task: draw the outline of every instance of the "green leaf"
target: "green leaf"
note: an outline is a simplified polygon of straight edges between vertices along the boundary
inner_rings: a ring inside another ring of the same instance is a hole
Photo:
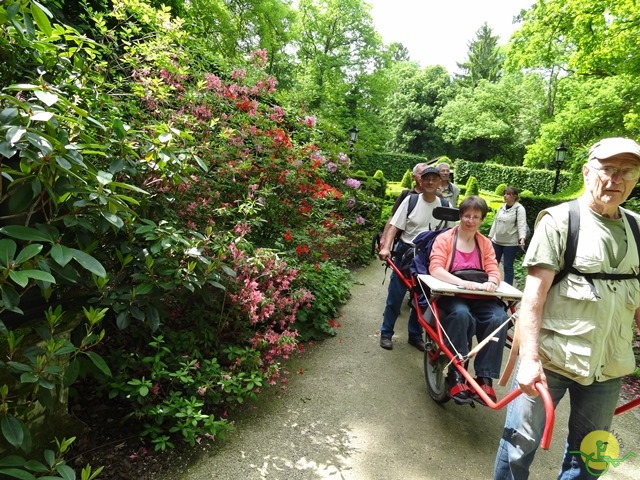
[[[45,104],[45,105],[50,106],[54,105],[59,99],[58,95],[54,93],[42,91],[37,89],[34,93],[39,100]]]
[[[49,471],[47,467],[45,465],[38,461],[34,460],[30,460],[26,462],[25,467],[30,470],[36,472],[41,473],[45,473]]]
[[[85,352],[95,366],[105,375],[111,377],[112,374],[108,366],[102,357],[94,352]]]
[[[123,228],[124,224],[123,220],[118,216],[114,214],[109,212],[101,211],[101,215],[108,221],[118,228]]]
[[[51,112],[44,111],[40,111],[30,116],[30,120],[35,121],[48,121],[52,118],[54,114]]]
[[[61,465],[57,466],[56,470],[61,476],[64,480],[76,480],[76,476],[74,470],[72,469],[68,466],[63,464],[64,465]]]
[[[24,127],[13,126],[8,129],[5,137],[7,141],[14,145],[20,141],[27,131]]]
[[[118,315],[116,319],[116,323],[117,327],[121,330],[123,330],[129,326],[130,322],[130,316],[128,312],[124,311],[123,311],[118,314]]]
[[[114,119],[112,124],[114,132],[115,133],[117,138],[120,140],[124,139],[126,136],[126,130],[124,125],[122,121],[118,118]]]
[[[63,245],[58,244],[54,244],[51,249],[51,256],[57,264],[63,267],[67,265],[73,258],[72,253],[69,248]]]
[[[109,173],[110,172],[99,171],[96,177],[96,178],[101,185],[108,185],[113,179],[113,174]]]
[[[0,458],[0,467],[4,467],[21,466],[25,465],[25,459],[22,457],[18,455],[8,455],[8,456]]]
[[[18,116],[18,109],[10,107],[11,108],[6,108],[0,112],[0,124],[5,125],[9,124],[12,120]]]
[[[10,468],[6,469],[0,469],[0,474],[6,475],[15,478],[22,480],[36,480],[35,476],[28,472],[23,470]]]
[[[17,150],[16,148],[12,147],[11,143],[7,141],[2,141],[4,142],[0,142],[0,154],[6,158],[10,158],[14,156],[16,154]]]
[[[0,228],[0,232],[10,237],[16,238],[22,240],[33,241],[37,241],[52,242],[52,239],[43,233],[36,229],[28,227],[17,225],[11,225]]]
[[[45,460],[49,466],[49,467],[53,467],[56,461],[55,454],[52,450],[48,449],[44,451],[44,454]]]
[[[82,251],[72,248],[68,248],[74,258],[82,267],[100,277],[103,278],[106,276],[106,271],[99,261],[90,255]]]
[[[10,270],[9,273],[9,278],[15,282],[15,283],[24,288],[29,282],[29,277],[24,272],[20,271]]]
[[[76,358],[71,362],[70,362],[64,373],[64,385],[68,387],[73,384],[76,380],[79,374],[80,368],[80,362],[78,362]]]
[[[42,244],[30,244],[20,251],[18,255],[15,260],[15,264],[19,264],[23,263],[27,260],[34,257],[42,250],[43,246]]]
[[[55,277],[47,272],[40,270],[35,270],[32,269],[28,270],[20,270],[19,272],[25,275],[29,278],[40,281],[52,283],[56,283]]]
[[[4,267],[8,267],[14,261],[14,257],[17,247],[16,243],[9,239],[0,239],[0,261]]]
[[[153,290],[154,286],[152,283],[142,283],[144,284],[137,285],[134,290],[135,295],[143,295],[147,294]]]
[[[20,296],[11,285],[6,284],[4,285],[0,285],[1,296],[4,307],[8,310],[18,313],[23,313],[21,309],[17,308],[20,302]]]
[[[52,31],[52,27],[50,22],[47,16],[43,10],[45,8],[37,2],[32,0],[30,7],[31,13],[35,22],[39,29],[43,32],[48,36],[51,36]]]
[[[20,448],[24,440],[24,433],[21,425],[19,420],[12,416],[4,416],[0,422],[0,427],[5,438],[12,446],[16,448]]]

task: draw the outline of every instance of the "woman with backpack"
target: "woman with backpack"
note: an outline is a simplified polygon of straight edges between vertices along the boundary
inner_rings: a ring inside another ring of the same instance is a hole
[[[520,249],[524,250],[527,233],[526,211],[524,207],[518,202],[519,198],[518,191],[515,187],[507,186],[503,192],[504,203],[497,211],[488,236],[492,242],[498,264],[503,258],[504,274],[504,280],[506,283],[513,284],[514,278],[514,261]]]

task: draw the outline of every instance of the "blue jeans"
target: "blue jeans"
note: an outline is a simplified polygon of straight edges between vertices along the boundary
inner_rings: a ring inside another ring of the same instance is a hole
[[[451,353],[469,354],[469,344],[473,336],[476,335],[478,342],[482,341],[507,319],[507,315],[504,305],[494,298],[488,300],[480,299],[470,299],[444,296],[438,299],[437,304],[441,323],[449,339],[448,344],[456,349]],[[507,327],[505,326],[495,336],[499,338],[497,342],[490,341],[476,355],[474,363],[474,370],[477,377],[499,378],[503,352],[506,339]]]
[[[401,279],[396,274],[394,270],[390,277],[386,305],[383,316],[383,322],[380,329],[382,337],[392,338],[394,332],[394,327],[402,306],[407,289]],[[414,340],[422,340],[423,332],[421,325],[419,323],[416,310],[412,308],[410,314],[408,324],[408,338]],[[399,242],[396,246],[396,252],[392,259],[395,265],[399,266],[403,254],[408,248],[406,244]]]
[[[492,243],[497,261],[499,264],[504,253],[503,268],[504,266],[504,281],[512,286],[514,279],[514,262],[520,248],[519,246],[507,246],[499,245],[493,242]]]
[[[580,451],[580,444],[586,435],[596,430],[610,431],[612,420],[618,399],[621,385],[621,379],[614,379],[603,382],[596,382],[587,386],[581,385],[561,375],[545,370],[549,392],[555,408],[568,390],[570,401],[570,415],[568,424],[569,428],[565,452],[558,480],[583,480],[600,478],[590,474],[586,469],[582,455],[568,453],[572,451]],[[494,468],[494,480],[526,480],[529,476],[529,469],[541,440],[545,418],[544,406],[540,396],[532,397],[522,394],[509,404],[502,438],[500,442]],[[590,467],[591,471],[595,473],[594,468]]]

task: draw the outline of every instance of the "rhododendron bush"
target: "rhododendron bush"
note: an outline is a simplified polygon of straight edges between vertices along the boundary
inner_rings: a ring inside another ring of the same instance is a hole
[[[331,335],[339,325],[337,310],[348,298],[349,274],[346,267],[363,263],[369,255],[369,241],[379,219],[379,204],[351,175],[353,160],[345,151],[345,142],[333,134],[339,127],[324,123],[310,112],[280,103],[275,80],[263,71],[268,52],[256,51],[243,65],[227,65],[223,59],[208,58],[184,30],[181,21],[138,0],[116,0],[111,14],[92,13],[92,39],[54,21],[47,9],[37,2],[10,2],[6,10],[0,5],[3,34],[12,40],[1,47],[15,65],[0,98],[0,150],[3,178],[2,203],[3,226],[0,231],[1,270],[0,333],[11,347],[3,370],[11,390],[0,397],[0,415],[5,437],[16,451],[28,445],[29,428],[22,420],[30,408],[13,397],[27,398],[21,378],[33,371],[32,395],[55,392],[55,385],[73,385],[79,396],[100,394],[130,404],[131,414],[158,450],[171,447],[176,435],[191,443],[225,431],[227,413],[282,376],[281,362],[299,349],[299,341]],[[49,307],[46,329],[33,326],[52,345],[39,362],[65,360],[68,371],[31,362],[13,329],[24,328],[23,305]],[[66,317],[60,305],[83,310],[88,323],[77,346],[56,336]],[[17,318],[4,325],[7,311]]]

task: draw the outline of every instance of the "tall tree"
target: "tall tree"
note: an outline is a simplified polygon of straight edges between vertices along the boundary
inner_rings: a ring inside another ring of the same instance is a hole
[[[440,129],[434,125],[434,121],[449,98],[450,76],[443,66],[432,66],[421,69],[417,63],[411,62],[402,62],[393,66],[390,72],[391,92],[382,111],[383,118],[392,138],[387,146],[395,151],[433,156],[447,153]]]
[[[538,136],[544,116],[544,82],[540,76],[533,73],[504,76],[497,84],[482,79],[475,88],[467,87],[463,88],[454,99],[445,105],[435,122],[436,126],[442,129],[444,140],[453,144],[459,148],[464,158],[473,161],[493,160],[508,165],[521,165],[527,146]]]
[[[469,42],[468,46],[469,48],[467,60],[463,63],[456,63],[463,73],[455,75],[456,79],[463,85],[475,87],[481,80],[486,80],[490,82],[497,82],[500,77],[504,59],[498,47],[498,43],[499,37],[492,34],[492,29],[485,22],[476,33],[476,39]]]
[[[301,0],[299,4],[299,17],[297,25],[297,39],[296,48],[300,71],[300,86],[303,90],[303,96],[309,100],[309,108],[318,109],[336,99],[336,95],[343,98],[350,88],[349,84],[359,75],[373,70],[381,60],[382,43],[380,36],[376,33],[370,13],[370,7],[361,0]]]
[[[291,63],[285,49],[292,42],[291,30],[295,15],[288,3],[282,0],[190,0],[184,2],[187,17],[193,26],[192,31],[204,41],[213,52],[227,59],[235,59],[246,56],[257,49],[265,49],[268,53],[267,71],[282,80],[287,78]]]
[[[551,118],[544,127],[542,136],[529,149],[527,164],[539,162],[543,152],[550,152],[563,139],[570,147],[576,162],[582,161],[577,154],[600,137],[615,135],[637,137],[640,133],[640,96],[634,85],[640,84],[640,57],[637,52],[640,28],[640,4],[631,0],[541,0],[523,15],[524,21],[521,29],[514,34],[507,64],[508,69],[533,69],[546,74],[548,85],[547,115]]]

